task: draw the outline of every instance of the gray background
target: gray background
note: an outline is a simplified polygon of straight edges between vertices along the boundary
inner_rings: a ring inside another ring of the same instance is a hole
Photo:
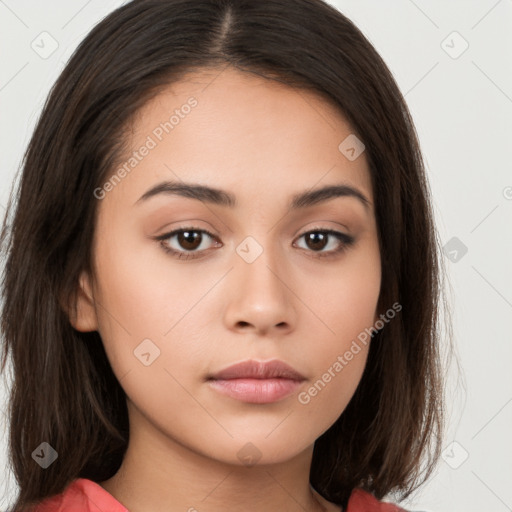
[[[512,511],[512,443],[510,432],[512,417],[511,335],[508,323],[512,320],[512,176],[509,150],[512,144],[512,0],[430,0],[339,0],[331,2],[353,21],[371,41],[387,63],[404,95],[414,119],[424,154],[433,195],[436,218],[441,240],[447,248],[444,257],[449,275],[453,330],[461,370],[452,362],[447,383],[449,402],[448,430],[443,446],[445,450],[436,473],[425,486],[403,505],[411,509],[434,512],[475,511],[498,512]],[[42,2],[34,0],[0,0],[0,110],[1,114],[0,133],[0,213],[4,213],[10,188],[46,95],[75,47],[99,20],[124,2],[92,0],[55,0]],[[8,375],[0,383],[1,415],[0,436],[0,509],[5,510],[12,501],[16,488],[13,475],[7,468],[7,426],[4,412],[9,383]],[[52,44],[59,44],[51,55],[40,55],[53,49]]]

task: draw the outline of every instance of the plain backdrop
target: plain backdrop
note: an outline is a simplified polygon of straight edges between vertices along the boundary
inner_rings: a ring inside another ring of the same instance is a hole
[[[405,97],[415,123],[425,159],[434,201],[435,213],[451,287],[453,331],[461,372],[452,364],[447,382],[449,419],[442,458],[434,477],[402,506],[428,512],[512,512],[512,442],[510,434],[512,423],[512,339],[510,325],[512,318],[512,170],[510,149],[512,144],[512,0],[339,0],[331,2],[359,27],[387,63]],[[4,214],[10,188],[47,94],[72,52],[94,25],[123,2],[96,0],[0,0],[0,213]],[[7,428],[5,406],[10,382],[0,382],[1,417],[0,440],[0,510],[6,510],[17,490],[14,478],[7,466]],[[46,38],[45,49],[52,55],[42,55],[41,38]]]

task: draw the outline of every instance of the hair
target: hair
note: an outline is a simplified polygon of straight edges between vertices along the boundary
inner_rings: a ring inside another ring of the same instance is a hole
[[[116,9],[97,24],[77,48],[50,92],[22,161],[22,176],[15,196],[11,193],[0,239],[6,257],[2,285],[1,328],[3,332],[2,373],[10,353],[14,378],[7,408],[10,425],[9,460],[20,490],[13,508],[22,511],[62,490],[77,477],[100,482],[114,476],[121,464],[129,438],[126,396],[112,370],[98,332],[79,332],[72,327],[69,317],[82,270],[93,272],[91,248],[98,206],[93,191],[104,183],[127,148],[128,127],[145,103],[190,72],[231,67],[303,90],[315,92],[338,107],[364,144],[374,193],[382,271],[378,308],[381,312],[397,301],[402,307],[401,313],[373,336],[361,381],[343,414],[315,442],[310,475],[311,485],[328,500],[345,506],[353,488],[360,487],[380,499],[392,492],[405,498],[431,475],[440,454],[444,417],[439,315],[442,265],[429,188],[415,127],[401,92],[381,57],[359,29],[338,10],[321,0],[134,0]],[[58,461],[43,470],[30,455],[44,441],[58,452]],[[8,219],[13,201],[17,203],[11,223]]]

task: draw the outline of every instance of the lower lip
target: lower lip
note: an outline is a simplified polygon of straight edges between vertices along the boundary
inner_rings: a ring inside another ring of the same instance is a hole
[[[231,397],[241,401],[253,403],[270,403],[278,401],[292,394],[301,385],[300,381],[283,378],[260,379],[242,378],[222,380],[210,380],[209,382],[211,387],[220,393]]]

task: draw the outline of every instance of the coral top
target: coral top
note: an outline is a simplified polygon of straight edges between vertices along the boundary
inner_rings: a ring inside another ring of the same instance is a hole
[[[89,479],[79,478],[71,483],[61,494],[48,498],[39,504],[34,510],[35,512],[129,512],[127,508],[120,503],[109,493],[98,484]],[[370,494],[360,489],[354,489],[349,500],[346,512],[407,512],[393,504],[379,501]]]

